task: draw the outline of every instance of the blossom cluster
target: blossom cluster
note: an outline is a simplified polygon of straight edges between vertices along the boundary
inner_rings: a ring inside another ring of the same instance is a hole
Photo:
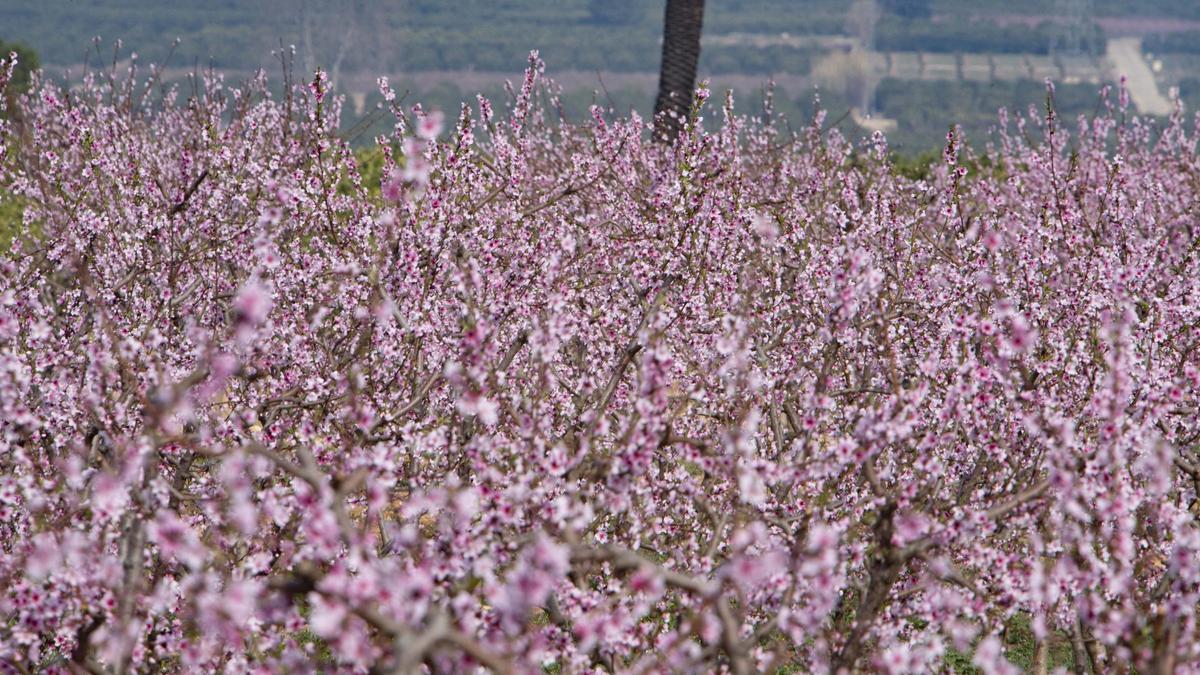
[[[535,57],[507,107],[484,100],[443,118],[387,100],[397,124],[377,142],[385,158],[382,187],[363,180],[322,76],[279,96],[261,75],[236,86],[209,72],[180,87],[137,73],[91,73],[71,90],[43,81],[20,99],[20,121],[4,127],[0,187],[24,202],[25,229],[0,262],[0,670],[7,672],[604,672],[937,671],[955,653],[986,673],[1013,672],[1002,634],[1009,621],[1027,618],[1039,647],[1067,642],[1076,664],[1153,673],[1200,667],[1200,417],[1200,161],[1182,110],[1160,129],[1117,104],[1069,124],[1036,111],[1002,118],[992,146],[974,151],[951,133],[945,158],[919,181],[894,170],[882,136],[852,143],[817,119],[795,131],[770,113],[738,115],[728,97],[717,129],[706,131],[699,106],[672,147],[651,140],[646,119],[605,114],[574,122],[553,114],[555,91]]]

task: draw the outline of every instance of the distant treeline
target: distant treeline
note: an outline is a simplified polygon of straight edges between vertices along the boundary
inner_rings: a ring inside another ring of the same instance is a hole
[[[1010,118],[1018,114],[1045,115],[1048,92],[1044,83],[1030,80],[985,82],[967,81],[916,81],[885,78],[876,89],[876,106],[881,114],[898,120],[899,128],[888,134],[889,146],[906,154],[915,154],[939,147],[951,125],[960,125],[973,143],[985,143],[989,138],[989,130],[998,124],[998,110],[1003,107],[1009,111]],[[1056,87],[1053,107],[1062,119],[1071,119],[1081,114],[1094,114],[1102,109],[1099,97],[1099,85],[1059,83]]]
[[[1143,39],[1142,45],[1144,51],[1158,54],[1179,53],[1200,54],[1200,31],[1186,31],[1151,35]]]
[[[122,39],[125,54],[135,50],[143,63],[162,63],[172,51],[171,65],[187,67],[197,65],[239,70],[279,65],[271,51],[294,46],[301,60],[329,67],[340,59],[342,70],[368,72],[452,70],[519,72],[530,49],[538,49],[551,69],[657,72],[661,50],[662,0],[286,0],[121,0],[40,0],[36,3],[0,1],[0,32],[23,38],[51,64],[106,63],[112,56],[112,41]],[[755,33],[828,34],[845,32],[845,0],[726,0],[711,3],[705,17],[705,34]],[[706,50],[705,62],[712,72],[807,72],[809,58],[805,50],[790,48],[761,49],[749,46],[721,46]],[[91,45],[97,35],[102,39],[98,50]],[[181,44],[171,50],[176,36]]]
[[[920,51],[938,53],[1021,53],[1041,55],[1049,53],[1062,32],[1060,26],[1047,21],[1033,27],[1017,24],[1002,25],[984,21],[951,21],[929,22],[888,16],[879,22],[876,32],[876,48],[882,51]],[[1088,28],[1081,46],[1093,53],[1102,53],[1105,45],[1103,29],[1093,22]]]
[[[268,0],[59,0],[0,2],[0,29],[9,37],[19,36],[52,64],[106,63],[118,38],[145,63],[165,61],[175,36],[181,40],[170,61],[175,66],[209,65],[236,70],[278,66],[271,50],[295,45],[301,64],[340,65],[343,71],[378,72],[441,70],[520,71],[529,49],[538,48],[551,69],[656,72],[660,55],[662,0]],[[1051,9],[1045,0],[881,0],[882,17],[875,32],[877,47],[888,51],[1046,54],[1055,39],[1055,29],[1049,22],[1033,28],[1017,24],[1001,26],[984,18],[1001,13],[1047,14]],[[808,35],[849,35],[848,0],[724,0],[708,3],[704,34],[714,36],[741,33]],[[711,73],[807,73],[814,58],[808,49],[780,46],[723,45],[706,48],[701,68]],[[1096,12],[1123,13],[1114,0],[1096,0]],[[1164,0],[1147,0],[1154,16],[1169,13]],[[1092,28],[1090,45],[1102,45],[1098,28]],[[91,48],[95,36],[102,37],[100,50]],[[1180,17],[1195,12],[1180,6]]]

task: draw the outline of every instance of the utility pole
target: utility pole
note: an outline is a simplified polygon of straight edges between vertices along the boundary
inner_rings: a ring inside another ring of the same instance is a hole
[[[694,92],[700,48],[705,0],[667,0],[664,19],[663,44],[659,86],[655,107],[655,140],[673,143],[691,110]]]

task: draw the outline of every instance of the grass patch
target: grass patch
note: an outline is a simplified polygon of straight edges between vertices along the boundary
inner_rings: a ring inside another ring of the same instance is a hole
[[[6,192],[0,191],[0,251],[7,253],[14,239],[23,227],[24,204],[22,200]]]

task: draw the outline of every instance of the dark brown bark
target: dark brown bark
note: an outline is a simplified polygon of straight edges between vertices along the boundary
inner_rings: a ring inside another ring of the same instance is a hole
[[[704,8],[704,0],[667,0],[664,21],[663,46],[659,86],[655,107],[655,139],[673,142],[684,124],[692,104],[700,47]]]
[[[850,632],[841,649],[834,658],[830,669],[830,673],[854,672],[856,664],[867,650],[866,640],[877,616],[887,605],[892,588],[898,580],[906,562],[904,554],[893,545],[894,519],[897,509],[895,501],[889,499],[879,511],[874,528],[875,542],[878,550],[872,554],[869,564],[869,576],[866,589],[858,604]]]

